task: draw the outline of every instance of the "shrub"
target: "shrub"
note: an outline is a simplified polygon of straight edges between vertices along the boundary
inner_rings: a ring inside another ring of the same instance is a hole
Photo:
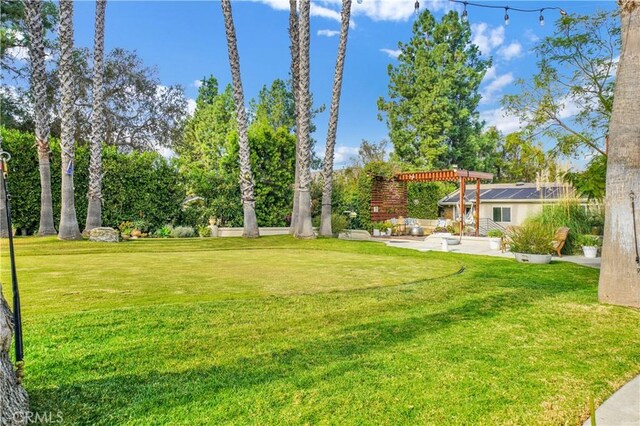
[[[131,233],[135,228],[134,223],[130,221],[123,221],[125,222],[121,222],[118,226],[119,231],[123,234],[129,236]]]
[[[154,236],[158,238],[167,238],[171,237],[172,232],[174,228],[170,225],[165,225],[155,231]]]
[[[509,231],[510,243],[511,252],[531,254],[550,254],[553,250],[552,240],[554,234],[546,227],[534,222],[530,222],[518,228],[513,228]]]
[[[332,216],[332,231],[335,235],[341,232],[347,228],[348,223],[348,219],[343,215],[337,213],[333,213]]]
[[[144,233],[148,232],[149,226],[147,222],[144,220],[141,219],[133,221],[133,225],[134,229],[136,229]]]
[[[193,237],[195,236],[195,232],[193,228],[189,226],[177,226],[172,229],[171,233],[171,237],[174,238],[188,238]]]
[[[443,198],[456,189],[455,184],[444,182],[421,182],[408,183],[408,213],[409,217],[427,219],[437,219],[439,216],[439,210],[438,201]]]
[[[504,236],[504,232],[502,230],[496,229],[491,229],[493,230],[489,230],[487,234],[488,237],[497,238],[501,238]]]
[[[601,239],[597,236],[590,234],[582,234],[577,237],[577,242],[580,247],[586,246],[589,247],[601,247]]]
[[[210,237],[211,235],[211,230],[210,226],[206,225],[200,225],[198,226],[197,227],[197,232],[200,237]]]
[[[578,253],[582,247],[576,242],[577,235],[591,233],[591,221],[588,213],[584,207],[572,200],[566,200],[557,204],[549,205],[545,205],[540,213],[529,220],[529,222],[538,224],[542,226],[553,235],[560,227],[568,227],[570,231],[564,246],[562,252],[568,254]]]

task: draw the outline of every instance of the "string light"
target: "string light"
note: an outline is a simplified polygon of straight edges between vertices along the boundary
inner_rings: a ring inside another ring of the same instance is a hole
[[[419,12],[420,5],[418,0],[416,0],[414,7],[415,7],[415,13],[418,14]]]
[[[543,12],[546,10],[558,10],[561,16],[566,16],[567,12],[563,9],[559,7],[545,7],[537,9],[528,9],[506,6],[492,5],[470,2],[466,0],[449,0],[450,2],[455,3],[462,4],[464,7],[461,18],[465,23],[468,19],[467,5],[478,7],[494,9],[505,9],[504,22],[505,25],[509,25],[510,20],[509,11],[513,11],[527,13],[539,13],[539,22],[541,26],[544,26],[544,19]]]

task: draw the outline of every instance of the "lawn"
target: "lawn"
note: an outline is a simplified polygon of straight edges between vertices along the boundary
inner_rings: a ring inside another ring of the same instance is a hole
[[[505,259],[434,252],[424,253],[386,247],[378,243],[329,240],[299,241],[286,237],[268,237],[253,241],[230,239],[142,240],[114,245],[29,238],[16,240],[21,284],[26,347],[26,384],[34,412],[60,412],[67,424],[529,424],[576,424],[587,417],[589,397],[599,403],[640,371],[640,311],[597,304],[597,270],[557,261],[549,265],[522,265]],[[3,245],[1,279],[9,296],[8,256]]]

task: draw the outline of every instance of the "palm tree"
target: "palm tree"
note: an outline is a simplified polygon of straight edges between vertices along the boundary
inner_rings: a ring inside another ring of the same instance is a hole
[[[50,131],[49,127],[48,110],[46,102],[46,85],[47,79],[46,75],[45,60],[44,31],[42,17],[42,2],[38,0],[29,0],[24,2],[25,17],[29,41],[28,47],[31,66],[31,91],[33,96],[36,145],[38,154],[41,191],[40,206],[40,218],[38,236],[56,235],[54,223],[51,182],[50,157],[49,135]]]
[[[290,0],[289,30],[291,59],[291,67],[292,89],[295,104],[297,109],[298,101],[297,97],[299,81],[299,41],[297,7],[297,0]],[[300,124],[299,116],[296,112],[296,156],[294,182],[294,193],[290,227],[290,234],[295,234],[298,224],[299,196],[299,190],[298,192],[300,165],[298,160],[299,142],[299,133],[298,131]]]
[[[322,200],[321,223],[319,233],[324,236],[332,236],[333,234],[331,223],[332,209],[332,185],[334,154],[339,112],[339,106],[343,77],[344,65],[346,53],[350,16],[351,6],[351,0],[343,0],[341,18],[341,30],[335,71],[331,105],[330,112],[325,155],[323,167],[323,189]]]
[[[635,307],[640,307],[640,260],[637,256],[638,250],[638,242],[634,235],[640,234],[640,104],[640,86],[636,83],[640,70],[639,62],[640,54],[640,0],[618,0],[621,11],[621,21],[622,47],[616,75],[613,109],[609,129],[609,143],[607,165],[605,209],[605,227],[599,288],[599,300],[602,302]],[[635,217],[633,214],[632,203],[635,203]]]
[[[296,109],[299,117],[299,126],[297,130],[299,139],[297,157],[300,166],[299,173],[299,182],[298,186],[299,196],[298,220],[297,229],[294,235],[298,238],[313,238],[314,234],[311,219],[311,199],[310,195],[311,173],[310,110],[310,0],[300,0],[299,35],[299,83]]]
[[[259,232],[255,210],[254,185],[250,161],[250,151],[247,128],[248,128],[241,77],[239,56],[230,0],[222,0],[221,5],[224,18],[230,66],[231,70],[236,108],[236,119],[238,131],[240,174],[240,186],[242,197],[244,216],[244,229],[243,236],[249,238],[254,238],[259,237]]]
[[[62,98],[61,103],[61,153],[62,163],[61,213],[58,238],[66,240],[82,239],[77,220],[74,196],[74,185],[73,181],[75,148],[74,139],[74,117],[75,85],[73,73],[73,0],[61,0],[59,6],[59,15],[60,23],[59,28],[60,50],[60,77]]]
[[[91,119],[91,137],[90,142],[91,154],[89,170],[88,206],[86,223],[84,232],[88,233],[92,229],[101,226],[102,222],[101,218],[102,196],[101,190],[102,182],[102,144],[105,126],[104,101],[104,36],[106,0],[96,0],[94,50],[93,101]]]

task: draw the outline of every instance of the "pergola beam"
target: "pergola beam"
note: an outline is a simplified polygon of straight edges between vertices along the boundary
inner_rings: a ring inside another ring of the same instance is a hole
[[[484,172],[461,170],[455,170],[422,171],[416,172],[404,172],[396,174],[395,178],[400,181],[413,182],[453,181],[454,182],[460,180],[474,179],[493,180],[493,174]]]

